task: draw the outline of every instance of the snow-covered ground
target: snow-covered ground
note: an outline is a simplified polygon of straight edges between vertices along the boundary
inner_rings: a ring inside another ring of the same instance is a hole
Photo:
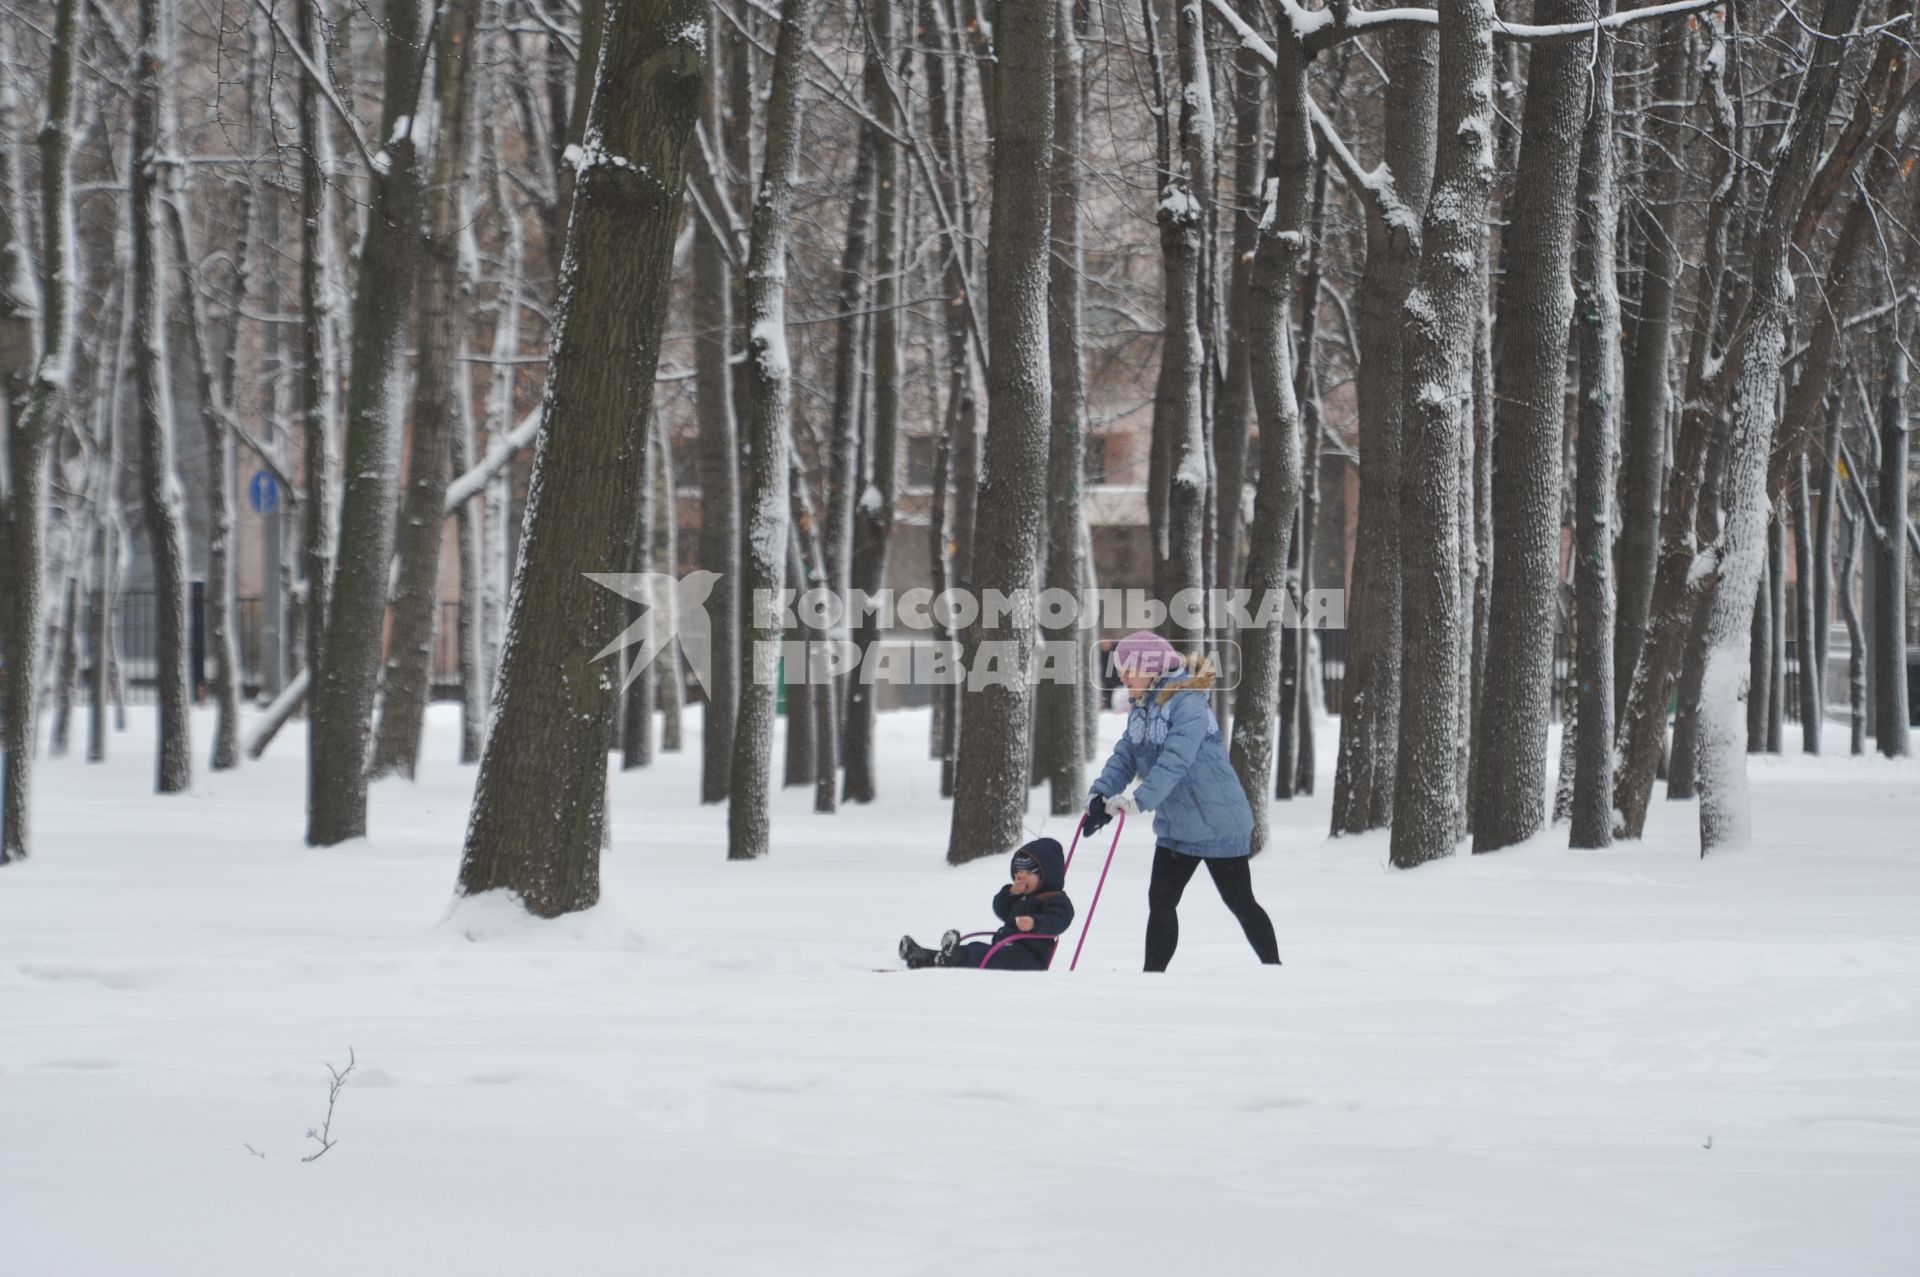
[[[1076,974],[888,973],[897,936],[984,925],[1004,862],[945,867],[947,821],[919,714],[882,717],[882,802],[819,818],[800,789],[777,795],[774,855],[756,864],[724,862],[724,810],[697,805],[697,750],[613,779],[614,834],[601,909],[561,924],[529,925],[472,904],[448,917],[473,771],[456,765],[453,717],[435,707],[422,781],[376,786],[369,841],[323,852],[302,846],[305,763],[297,729],[240,773],[199,777],[190,797],[152,797],[151,716],[139,713],[108,764],[42,763],[35,860],[0,871],[0,1270],[10,1274],[975,1274],[1727,1274],[1912,1275],[1920,1258],[1920,765],[1838,757],[1754,762],[1755,848],[1699,861],[1691,805],[1657,805],[1644,844],[1572,854],[1559,834],[1502,854],[1389,873],[1382,837],[1327,841],[1327,796],[1273,807],[1278,844],[1253,870],[1287,965],[1260,969],[1202,873],[1189,890],[1172,973],[1139,974],[1150,838],[1139,828],[1124,841]],[[350,1046],[356,1059],[321,1160],[302,1160]],[[1084,916],[1099,860],[1082,858],[1068,884]],[[1065,838],[1038,793],[1030,825]]]

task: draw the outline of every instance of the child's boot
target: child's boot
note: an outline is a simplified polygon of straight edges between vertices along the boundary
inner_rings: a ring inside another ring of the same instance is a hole
[[[920,969],[934,966],[941,955],[936,951],[928,949],[916,943],[911,936],[903,935],[898,945],[898,955],[909,969]]]

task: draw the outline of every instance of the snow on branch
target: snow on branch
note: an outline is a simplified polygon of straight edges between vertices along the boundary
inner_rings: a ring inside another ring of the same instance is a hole
[[[329,79],[284,24],[267,0],[254,0],[256,6],[266,16],[276,32],[284,39],[305,73],[335,112],[355,148],[373,173],[384,172],[387,166],[371,149],[361,133],[355,119],[338,97]]]
[[[1277,8],[1292,38],[1311,54],[1352,38],[1386,30],[1413,28],[1438,29],[1438,11],[1418,8],[1359,10],[1346,5],[1338,9],[1307,10],[1296,0],[1279,0]],[[1586,36],[1600,30],[1617,30],[1636,23],[1707,10],[1724,4],[1726,0],[1670,0],[1664,3],[1626,11],[1590,21],[1542,25],[1507,23],[1495,17],[1493,34],[1496,40],[1535,43]],[[1276,59],[1271,45],[1241,19],[1225,0],[1207,0],[1216,15],[1239,35],[1242,46],[1272,64]]]
[[[504,466],[537,435],[541,419],[541,406],[535,406],[513,430],[494,443],[482,459],[447,486],[443,513],[449,516],[457,512],[460,506],[483,490],[488,480]]]

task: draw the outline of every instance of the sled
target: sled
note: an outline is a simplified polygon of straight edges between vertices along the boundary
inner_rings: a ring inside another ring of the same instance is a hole
[[[1069,970],[1076,970],[1078,961],[1126,821],[1126,813],[1115,813],[1115,832],[1091,903],[1083,921]],[[1021,941],[1053,941],[1045,969],[1050,969],[1052,961],[1059,951],[1064,934],[1056,936],[1017,932],[993,944],[981,960],[978,969],[986,969],[994,956],[1008,945]],[[1081,835],[1082,823],[1077,823],[1063,866],[1062,881],[1070,870]],[[994,935],[995,931],[978,931],[960,936],[960,942]]]

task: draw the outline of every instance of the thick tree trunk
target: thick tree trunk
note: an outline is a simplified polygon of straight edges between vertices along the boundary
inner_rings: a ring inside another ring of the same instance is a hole
[[[1348,649],[1332,816],[1333,833],[1359,833],[1391,824],[1399,733],[1401,601],[1402,579],[1400,494],[1403,357],[1401,325],[1419,246],[1419,225],[1433,177],[1436,68],[1434,37],[1412,32],[1385,36],[1390,78],[1386,110],[1386,161],[1405,220],[1396,222],[1369,214],[1367,259],[1357,298],[1360,371],[1355,391],[1359,416],[1360,486],[1355,556],[1349,590]]]
[[[991,314],[987,456],[978,499],[978,543],[974,548],[972,582],[982,593],[996,589],[1011,599],[1031,589],[1039,556],[1050,423],[1050,389],[1047,376],[1047,294],[1054,111],[1052,89],[1054,5],[1000,0],[995,26],[998,59],[991,115],[994,135],[993,208],[988,251],[988,295]],[[1031,593],[1024,607],[1018,603],[989,625],[984,615],[970,630],[967,646],[969,678],[955,768],[955,793],[947,859],[951,864],[1001,854],[1022,841],[1031,725],[1028,677],[1034,648]]]
[[[162,10],[163,0],[141,0],[131,165],[134,294],[136,309],[136,373],[141,443],[140,486],[155,581],[155,675],[159,706],[156,793],[182,793],[191,785],[190,689],[188,669],[188,588],[181,487],[175,464],[173,419],[166,334],[169,299],[165,279],[161,222],[163,149],[172,144],[171,67],[171,14]]]
[[[1747,842],[1750,836],[1744,752],[1740,749],[1738,683],[1745,609],[1758,587],[1765,553],[1766,487],[1780,376],[1794,291],[1790,277],[1790,236],[1811,186],[1825,130],[1809,126],[1794,130],[1769,182],[1752,264],[1752,291],[1728,362],[1735,371],[1728,445],[1726,518],[1718,551],[1720,585],[1708,605],[1702,711],[1700,832],[1702,853]],[[1795,115],[1801,121],[1825,121],[1837,90],[1845,44],[1837,38],[1853,24],[1859,0],[1826,0],[1819,22],[1823,36],[1811,48],[1812,64],[1801,83]]]
[[[48,452],[60,426],[73,355],[73,316],[77,310],[70,158],[75,114],[74,75],[81,37],[79,0],[61,0],[55,12],[45,120],[40,131],[41,259],[40,298],[34,299],[29,228],[23,199],[24,177],[8,158],[0,175],[0,219],[0,331],[8,402],[0,407],[0,446],[6,450],[0,481],[0,591],[10,602],[0,610],[0,658],[7,662],[7,677],[0,682],[0,751],[5,757],[4,779],[0,783],[0,865],[25,858],[31,849],[31,772],[35,753],[40,621],[43,593],[42,566]],[[34,350],[35,309],[38,313],[38,350]],[[11,124],[10,112],[0,112],[0,123]],[[11,130],[0,147],[11,149]]]
[[[423,16],[420,0],[400,0],[388,7],[384,99],[381,127],[386,168],[373,174],[354,300],[338,557],[328,604],[321,656],[309,694],[308,845],[331,845],[366,835],[367,765],[388,598],[394,537],[404,337],[411,310],[420,242],[421,181],[415,131],[421,101]],[[445,483],[444,454],[433,479]]]
[[[453,436],[462,428],[461,393],[454,380],[470,376],[468,365],[456,359],[465,346],[470,300],[462,286],[459,241],[464,229],[462,188],[466,183],[479,4],[455,5],[442,14],[435,31],[431,178],[426,192],[427,222],[419,246],[416,381],[407,453],[407,475],[394,542],[397,570],[370,774],[415,777],[431,686],[432,662],[440,605],[440,565]]]
[[[584,578],[581,563],[622,563],[642,475],[660,338],[671,287],[672,254],[704,69],[702,7],[693,0],[611,0],[589,130],[600,144],[581,156],[557,312],[513,610],[460,870],[461,895],[507,888],[536,916],[551,917],[597,903],[616,666],[593,658],[621,629],[627,611],[620,596]]]
[[[1575,849],[1609,846],[1612,837],[1611,784],[1613,766],[1615,617],[1611,551],[1621,373],[1615,239],[1619,207],[1615,176],[1613,90],[1614,40],[1604,36],[1595,54],[1577,192],[1578,248],[1576,259],[1575,337],[1580,387],[1576,473],[1574,552],[1576,707],[1572,716],[1578,723],[1569,836]],[[1600,17],[1613,12],[1614,0],[1600,0]]]
[[[755,601],[777,597],[784,581],[789,537],[790,370],[785,325],[786,247],[794,178],[802,139],[802,64],[818,6],[817,0],[784,0],[771,86],[766,102],[765,160],[755,200],[745,284],[748,327],[749,430],[742,591],[750,612],[743,634],[743,672],[729,796],[729,859],[753,859],[768,853],[770,833],[768,814],[772,738],[780,632],[774,615]]]
[[[1485,667],[1480,718],[1473,725],[1474,752],[1481,757],[1473,800],[1474,852],[1484,853],[1522,842],[1545,825],[1546,741],[1553,680],[1553,630],[1542,619],[1553,615],[1559,582],[1560,513],[1566,365],[1573,292],[1568,272],[1588,89],[1590,48],[1584,41],[1540,45],[1531,52],[1523,133],[1504,246],[1506,269],[1496,313],[1503,328],[1496,377],[1492,507],[1495,542],[1488,629],[1501,637],[1501,658]],[[1596,13],[1595,0],[1538,0],[1534,12],[1538,23],[1590,21]]]
[[[1390,859],[1396,867],[1408,868],[1451,853],[1460,823],[1455,751],[1458,711],[1457,668],[1463,652],[1458,587],[1458,435],[1470,418],[1472,398],[1472,348],[1481,293],[1481,255],[1486,251],[1484,221],[1493,176],[1492,7],[1488,0],[1450,0],[1440,6],[1440,75],[1435,184],[1422,229],[1422,257],[1406,306],[1401,504],[1407,536],[1403,542],[1402,697]]]
[[[1054,166],[1051,205],[1052,250],[1049,260],[1049,343],[1051,436],[1048,463],[1048,496],[1045,586],[1079,598],[1083,589],[1081,547],[1086,528],[1082,499],[1085,444],[1086,378],[1081,350],[1084,294],[1081,213],[1082,185],[1076,157],[1087,153],[1083,105],[1086,89],[1085,57],[1075,20],[1076,0],[1056,0],[1053,89],[1058,159]],[[1064,815],[1077,811],[1085,800],[1085,743],[1083,703],[1089,690],[1085,667],[1090,634],[1076,623],[1046,632],[1046,643],[1064,646],[1065,654],[1049,667],[1071,670],[1072,676],[1042,680],[1037,692],[1034,753],[1036,770],[1049,784],[1051,814]]]

